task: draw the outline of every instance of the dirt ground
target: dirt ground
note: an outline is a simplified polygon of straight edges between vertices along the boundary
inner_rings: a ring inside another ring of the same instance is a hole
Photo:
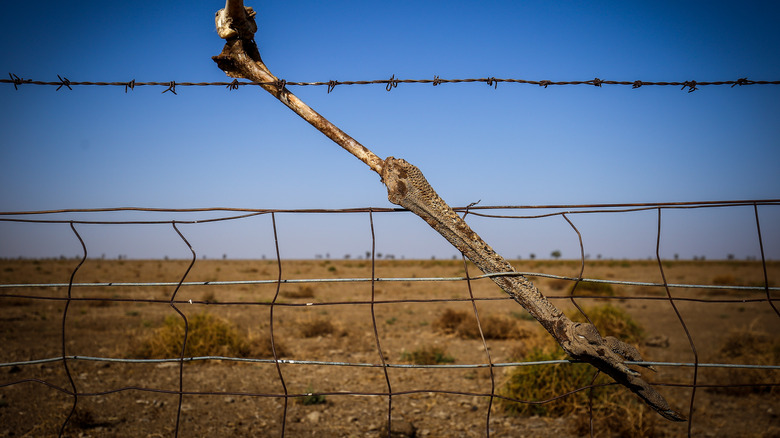
[[[495,399],[489,412],[492,383],[488,368],[387,368],[331,365],[213,360],[183,363],[181,409],[179,413],[179,362],[135,363],[81,360],[56,361],[0,367],[0,436],[56,436],[76,401],[76,410],[65,430],[65,436],[172,437],[178,421],[178,436],[282,436],[331,436],[380,437],[391,402],[394,428],[413,426],[421,437],[481,437],[551,437],[579,436],[576,426],[589,419],[576,416],[557,418],[508,415]],[[204,311],[227,321],[253,341],[270,335],[272,312],[274,337],[283,360],[381,364],[373,320],[387,364],[407,364],[408,352],[437,346],[458,364],[487,364],[482,341],[436,331],[435,322],[446,308],[473,313],[466,281],[384,281],[375,283],[373,307],[371,282],[282,283],[275,306],[276,284],[186,285],[177,292],[178,308],[189,318]],[[0,364],[61,357],[64,345],[66,355],[125,359],[171,315],[179,316],[168,303],[175,286],[131,286],[74,287],[68,305],[68,287],[0,288]],[[692,418],[691,436],[780,437],[780,406],[776,389],[737,388],[713,389],[706,385],[780,382],[779,370],[699,368],[692,416],[690,410],[692,388],[683,385],[692,383],[693,367],[658,366],[658,373],[643,372],[675,408]],[[729,303],[676,301],[701,363],[741,363],[739,357],[725,357],[720,349],[730,333],[737,329],[763,333],[777,340],[780,319],[762,291],[671,288],[674,298],[747,300]],[[614,286],[615,295],[641,299],[578,298],[577,303],[586,308],[607,302],[628,312],[645,330],[651,342],[639,346],[647,361],[694,362],[692,347],[662,287]],[[89,260],[75,273],[74,282],[179,282],[190,261]],[[729,261],[663,262],[668,283],[715,284],[763,286],[761,263]],[[274,260],[198,260],[185,281],[275,280],[280,273]],[[67,283],[79,260],[0,260],[1,283]],[[541,333],[541,328],[488,279],[472,281],[472,287],[477,303],[480,319],[494,317],[511,321],[527,333]],[[282,261],[283,279],[371,278],[371,262],[364,260]],[[376,278],[463,277],[463,262],[451,260],[377,260]],[[659,267],[654,261],[587,261],[585,278],[661,283]],[[570,261],[520,261],[513,264],[521,271],[577,277],[581,264]],[[573,311],[567,296],[571,282],[534,276],[535,284],[560,307]],[[492,363],[509,363],[525,340],[487,340]],[[689,423],[671,423],[646,409],[655,436],[687,436]],[[332,322],[332,330],[305,334],[302,329],[322,320]],[[770,285],[780,284],[780,262],[768,263]],[[512,367],[494,367],[497,393]],[[598,427],[598,410],[594,412],[595,436],[611,436],[617,432]],[[30,294],[42,299],[17,297]]]

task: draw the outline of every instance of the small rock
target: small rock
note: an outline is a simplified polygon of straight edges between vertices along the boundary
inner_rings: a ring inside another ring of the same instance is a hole
[[[321,413],[318,411],[313,411],[306,415],[306,420],[311,423],[317,423],[321,417]]]
[[[391,427],[392,429],[390,434],[388,435],[386,423],[384,423],[380,433],[380,437],[385,438],[416,438],[416,427],[411,423],[402,419],[392,419]]]
[[[646,345],[652,347],[667,348],[669,345],[669,339],[667,336],[659,335],[653,337],[649,339],[645,342]]]

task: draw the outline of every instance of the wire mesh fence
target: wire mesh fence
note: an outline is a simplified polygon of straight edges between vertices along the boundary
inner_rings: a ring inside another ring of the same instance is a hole
[[[275,434],[341,436],[381,433],[389,427],[399,433],[416,429],[421,436],[514,436],[522,427],[530,427],[539,417],[516,417],[509,414],[518,406],[544,407],[582,396],[588,402],[572,412],[593,436],[614,432],[615,425],[598,421],[606,415],[599,405],[601,390],[615,386],[596,373],[562,357],[533,357],[535,323],[465,260],[404,260],[379,257],[374,217],[407,213],[402,208],[333,209],[334,210],[188,209],[54,210],[0,214],[0,224],[66,225],[82,251],[76,260],[3,260],[0,292],[4,351],[0,357],[5,410],[17,418],[5,432],[76,434],[76,431],[125,434],[145,418],[154,433],[197,435],[219,431],[236,435]],[[685,412],[689,423],[678,426],[657,425],[655,430],[692,435],[713,428],[713,409],[741,410],[743,421],[772,422],[777,418],[771,407],[765,408],[779,385],[780,364],[770,350],[767,357],[735,354],[724,341],[745,345],[750,338],[728,338],[731,329],[747,326],[749,333],[777,345],[777,262],[766,260],[759,213],[777,208],[780,199],[622,205],[472,206],[455,211],[490,221],[512,219],[520,228],[529,221],[560,215],[576,234],[580,258],[568,261],[516,260],[519,273],[532,279],[549,298],[576,313],[595,319],[595,306],[603,303],[620,308],[644,324],[651,339],[642,339],[648,361],[630,365],[653,366],[659,371],[651,380]],[[661,259],[663,220],[670,210],[752,208],[760,260],[698,261],[706,273],[692,274],[694,262]],[[282,258],[281,251],[288,242],[279,236],[277,222],[298,216],[359,214],[370,231],[370,249],[363,258],[294,261]],[[656,260],[592,260],[576,225],[580,215],[628,215],[639,210],[656,214]],[[165,226],[188,250],[189,260],[110,260],[97,257],[89,250],[94,243],[82,237],[86,227]],[[257,234],[267,234],[275,255],[267,260],[204,260],[187,235],[205,223],[227,222],[231,224],[264,216],[270,228],[256,229]],[[560,369],[572,374],[578,365],[589,370],[585,383],[552,389],[540,396],[528,389],[509,392],[507,384],[517,370]],[[205,322],[230,321],[221,331],[249,332],[250,342],[227,349],[234,341],[226,334],[216,342],[216,350],[197,350]],[[154,219],[91,219],[91,215],[139,210]],[[153,351],[147,341],[172,330],[168,353]],[[535,434],[560,432],[561,424],[546,422]],[[447,330],[447,318],[466,314],[467,322]],[[755,399],[750,405],[727,398],[738,393]],[[195,215],[195,219],[159,220],[159,216]],[[647,424],[648,419],[624,418],[634,426]],[[42,429],[29,429],[35,418]]]

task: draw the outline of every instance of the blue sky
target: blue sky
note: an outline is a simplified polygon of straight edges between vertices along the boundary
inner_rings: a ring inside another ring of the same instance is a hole
[[[780,86],[711,86],[689,93],[676,87],[576,86],[542,87],[502,83],[496,88],[475,84],[401,85],[387,93],[383,85],[323,87],[290,88],[296,95],[381,157],[399,156],[419,166],[449,205],[530,205],[766,199],[780,198]],[[447,78],[498,77],[556,81],[593,79],[643,81],[780,80],[780,5],[776,2],[647,2],[451,1],[447,2],[303,1],[246,1],[258,11],[257,41],[266,64],[278,77],[298,81]],[[345,208],[390,205],[378,176],[258,88],[178,87],[176,96],[159,87],[138,87],[126,94],[122,87],[76,87],[72,90],[0,84],[3,116],[0,120],[0,211],[138,206],[143,207]],[[223,1],[85,1],[74,3],[41,1],[34,6],[8,1],[0,18],[0,74],[51,82],[60,75],[74,81],[228,81],[211,59],[224,45],[215,32],[213,18]],[[665,212],[662,256],[723,258],[759,255],[752,207]],[[367,216],[280,215],[277,220],[283,257],[362,255],[371,245]],[[577,236],[563,219],[489,221],[472,217],[468,221],[504,256],[545,256],[557,248],[568,258],[578,257]],[[655,255],[655,212],[614,215],[573,215],[591,256],[644,258]],[[132,257],[188,256],[170,226],[81,226],[92,256],[126,254]],[[269,217],[183,228],[201,255],[241,257],[273,256]],[[450,257],[456,252],[420,220],[410,215],[388,214],[375,216],[378,251],[409,257]],[[0,257],[76,255],[80,248],[66,225],[0,224]],[[780,259],[780,206],[759,209],[766,253]],[[73,219],[194,219],[192,215],[70,215]]]

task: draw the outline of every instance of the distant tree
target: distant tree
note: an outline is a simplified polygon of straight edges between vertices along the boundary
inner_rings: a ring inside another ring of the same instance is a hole
[[[533,260],[534,258],[535,260],[536,256],[534,253],[530,253],[529,256],[529,258]]]
[[[344,257],[344,259],[348,259],[346,260],[350,259],[350,254],[345,254]]]
[[[557,260],[558,259],[561,257],[561,251],[559,250],[555,250],[551,252],[551,256],[555,259]]]
[[[731,253],[727,255],[727,259],[730,261],[735,259],[735,258],[734,254],[731,254]]]

